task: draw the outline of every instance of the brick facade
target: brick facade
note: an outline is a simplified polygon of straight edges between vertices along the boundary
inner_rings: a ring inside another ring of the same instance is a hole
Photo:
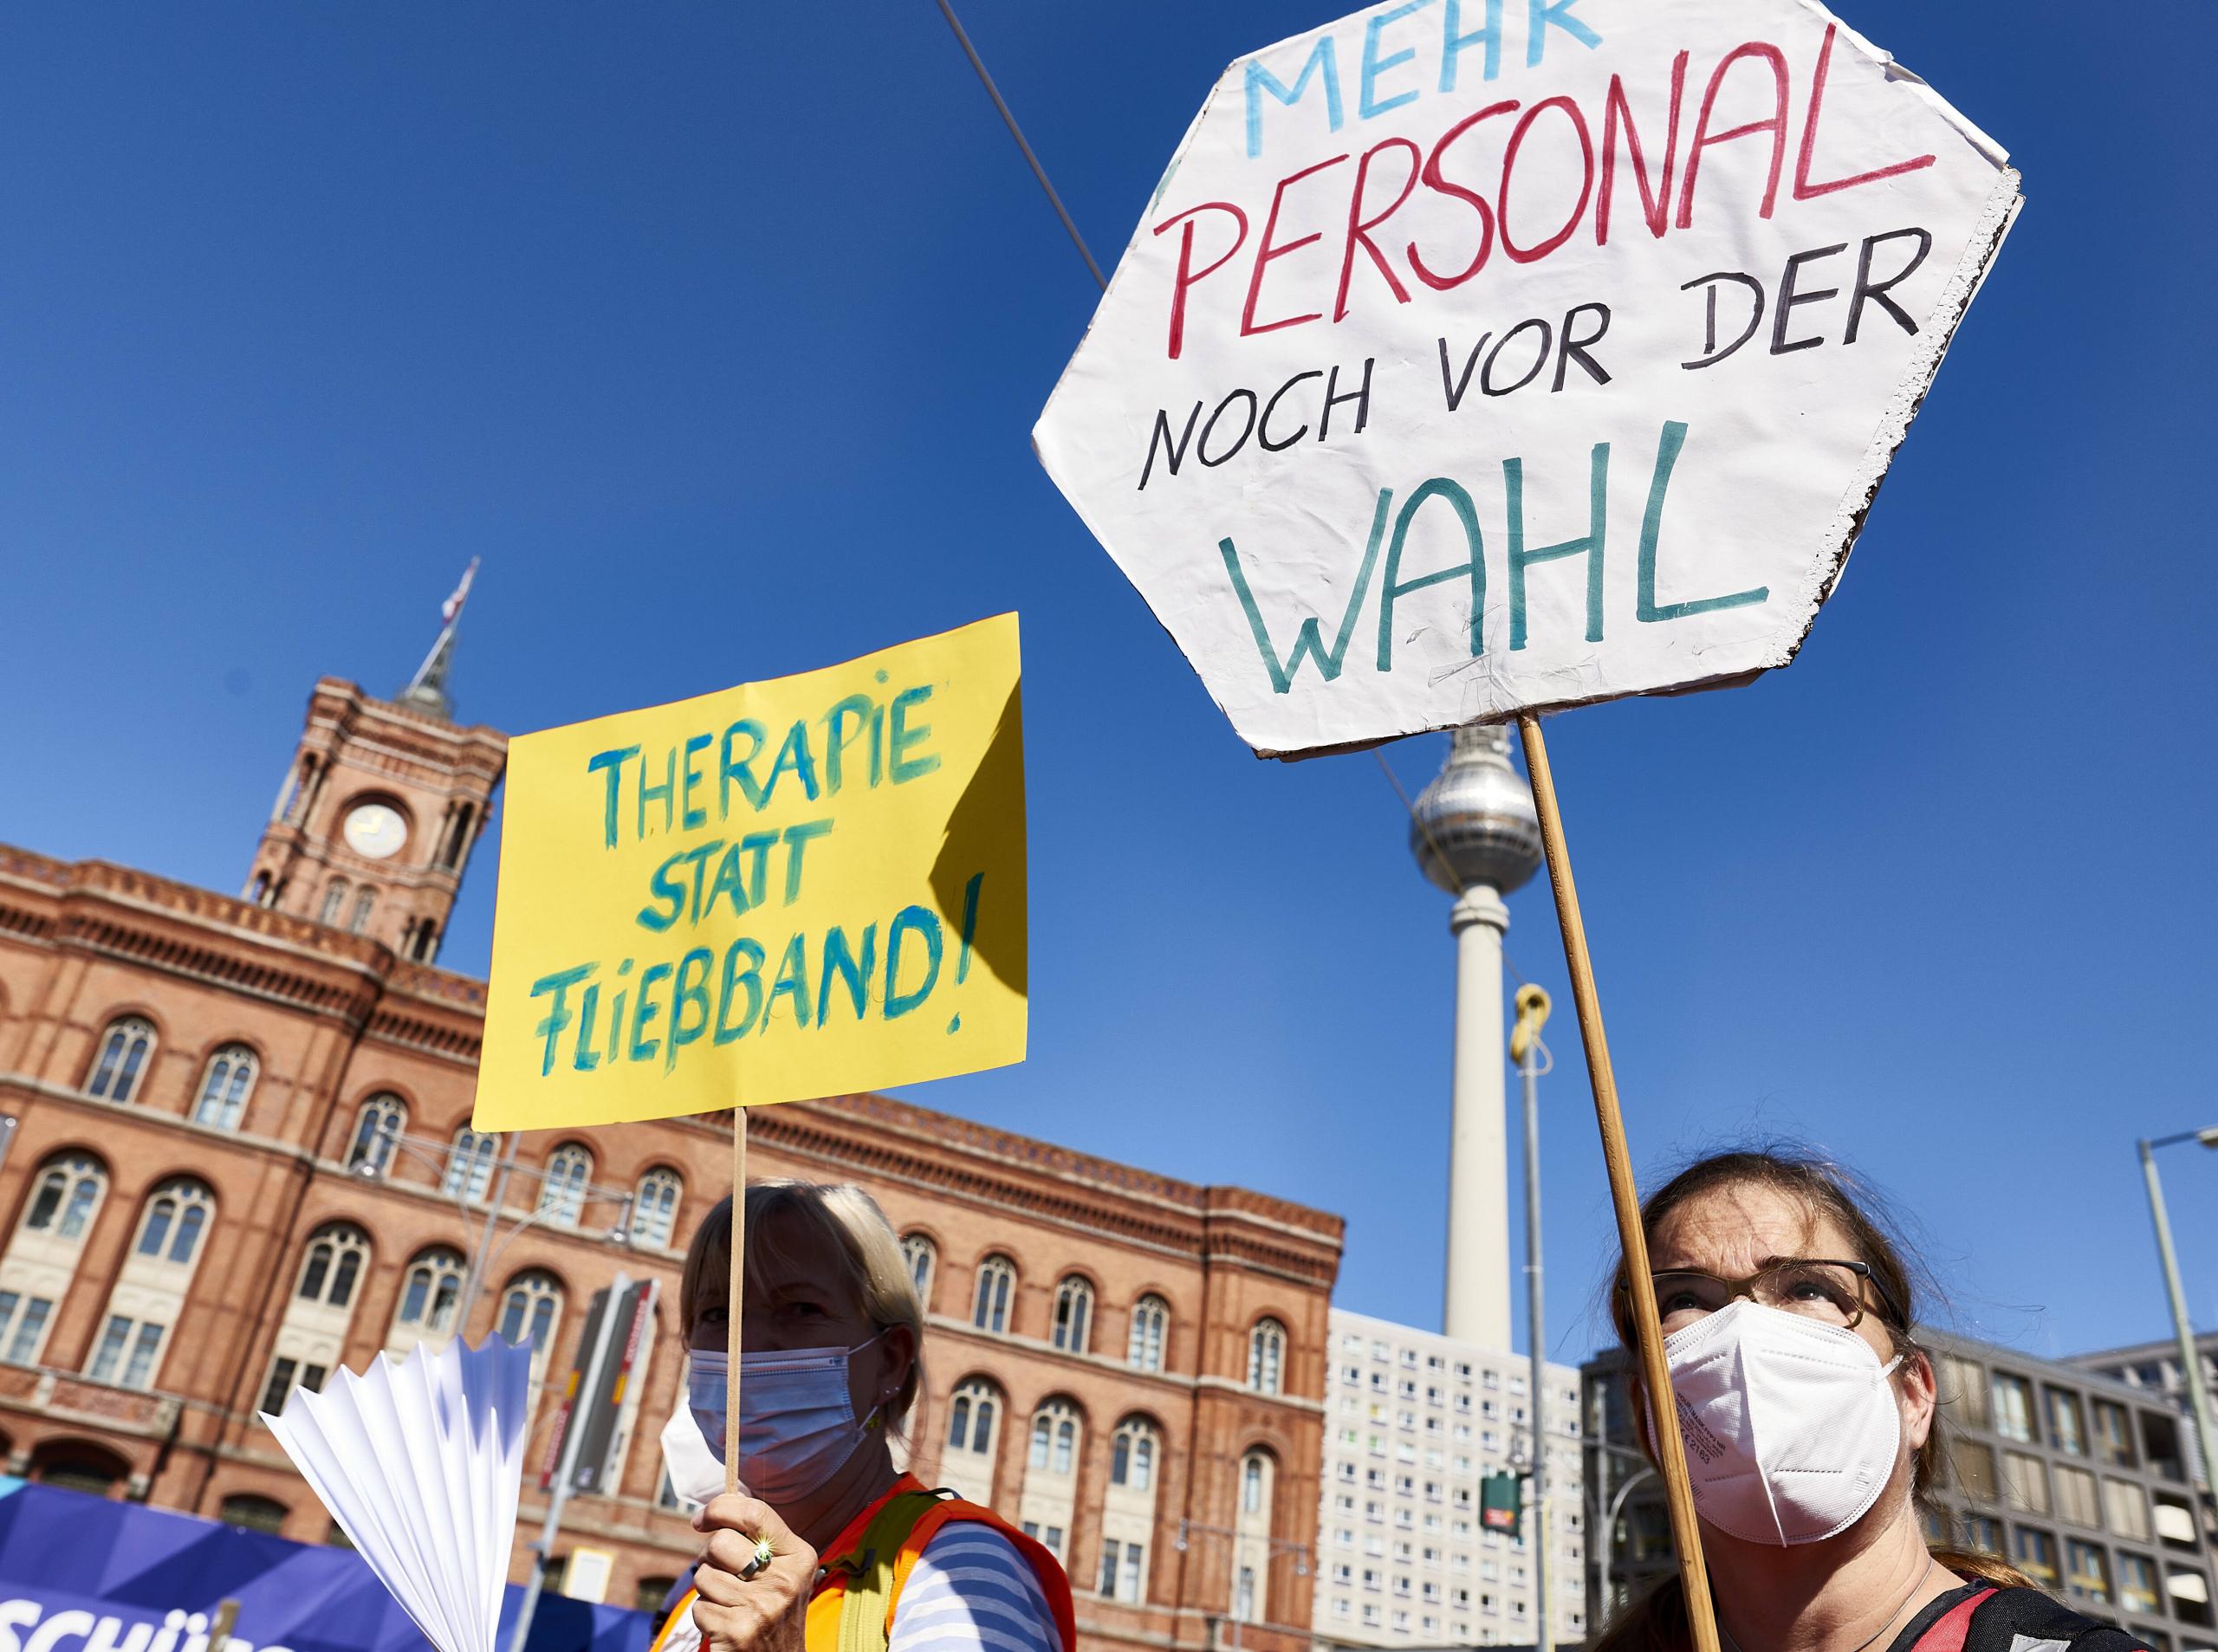
[[[10,1470],[211,1516],[256,1517],[298,1540],[325,1541],[329,1522],[254,1415],[284,1354],[326,1340],[351,1368],[424,1333],[402,1322],[434,1249],[465,1279],[459,1328],[475,1340],[555,1293],[544,1379],[557,1384],[576,1351],[590,1296],[619,1270],[659,1279],[664,1295],[614,1495],[573,1500],[556,1555],[590,1546],[614,1557],[607,1600],[628,1604],[691,1562],[695,1534],[660,1493],[659,1428],[680,1397],[676,1280],[685,1236],[730,1180],[728,1117],[520,1137],[511,1165],[465,1139],[482,1022],[483,983],[400,956],[445,911],[499,772],[502,737],[378,702],[328,678],[316,685],[303,749],[329,777],[289,821],[285,794],[238,899],[100,862],[66,863],[0,845],[0,1111],[18,1122],[0,1177],[0,1446]],[[931,1242],[924,1399],[912,1423],[914,1467],[936,1483],[959,1387],[983,1379],[998,1404],[988,1454],[963,1467],[1004,1513],[1059,1506],[1084,1642],[1206,1647],[1226,1636],[1237,1564],[1256,1574],[1242,1644],[1287,1652],[1308,1639],[1327,1321],[1343,1228],[1338,1217],[1235,1188],[1193,1186],[872,1095],[760,1111],[751,1118],[751,1173],[856,1181],[874,1193],[899,1231]],[[406,846],[378,872],[380,903],[359,934],[302,896],[357,864],[330,845],[350,803],[370,790],[361,751],[399,742],[420,767],[376,783],[410,818]],[[1154,1434],[1151,1498],[1111,1484],[1119,1428],[1138,1419]],[[1015,1266],[1008,1318],[998,1331],[972,1323],[979,1264],[998,1255]],[[310,1258],[335,1222],[366,1241],[366,1263],[341,1293]],[[1143,1296],[1168,1305],[1159,1371],[1134,1365],[1131,1317]],[[1137,1601],[1104,1576],[1105,1522],[1145,1549]],[[1058,1347],[1057,1292],[1079,1279],[1092,1293],[1083,1346]],[[674,1174],[682,1189],[667,1236],[627,1198]],[[1032,1424],[1043,1409],[1077,1422],[1067,1474],[1052,1439],[1035,1468]],[[359,1133],[371,1100],[405,1109],[395,1148]],[[1267,1362],[1254,1345],[1265,1320],[1285,1332]],[[243,1051],[252,1071],[243,1087],[217,1079]],[[208,1213],[189,1247],[177,1201]],[[521,1533],[536,1530],[536,1489],[528,1479]],[[535,1415],[535,1464],[554,1407]],[[41,1291],[52,1308],[27,1332]]]

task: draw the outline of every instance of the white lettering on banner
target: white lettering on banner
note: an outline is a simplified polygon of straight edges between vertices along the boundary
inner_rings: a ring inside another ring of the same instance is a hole
[[[1294,755],[1542,709],[1739,680],[1791,660],[1834,583],[1886,468],[2020,201],[2000,147],[1813,0],[1391,0],[1232,64],[1190,127],[1034,433],[1041,463],[1177,639],[1242,737],[1261,753]]]
[[[100,1615],[81,1606],[19,1597],[0,1600],[0,1652],[206,1652],[208,1620],[204,1613],[172,1609],[160,1618]],[[234,1635],[226,1642],[226,1652],[257,1652],[254,1644]],[[258,1652],[292,1652],[291,1649],[273,1643]]]

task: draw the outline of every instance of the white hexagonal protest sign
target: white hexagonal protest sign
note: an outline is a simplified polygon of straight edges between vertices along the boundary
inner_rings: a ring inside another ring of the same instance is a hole
[[[1243,739],[1263,754],[1296,755],[1536,709],[1736,681],[1791,660],[1834,583],[1880,480],[2020,201],[2003,152],[1919,81],[1812,0],[1390,0],[1235,62],[1216,85],[1170,165],[1034,436],[1042,463],[1177,641]]]

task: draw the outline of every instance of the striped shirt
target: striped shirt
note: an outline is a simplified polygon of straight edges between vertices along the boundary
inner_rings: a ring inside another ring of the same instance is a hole
[[[1029,1565],[1008,1539],[989,1526],[961,1520],[946,1525],[926,1543],[904,1586],[897,1605],[888,1652],[1061,1652],[1061,1636],[1051,1609]]]
[[[1005,1535],[976,1522],[959,1521],[947,1524],[927,1542],[906,1580],[898,1603],[888,1652],[1062,1652],[1060,1629],[1029,1565]],[[697,1652],[703,1642],[689,1610],[669,1625],[660,1652]],[[685,1599],[692,1586],[690,1574],[673,1587],[671,1606]]]

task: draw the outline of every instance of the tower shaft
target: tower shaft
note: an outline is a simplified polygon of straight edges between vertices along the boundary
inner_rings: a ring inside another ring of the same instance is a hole
[[[1506,1156],[1502,945],[1510,915],[1494,887],[1481,884],[1466,888],[1450,911],[1450,927],[1456,941],[1457,972],[1452,1082],[1449,1213],[1443,1318],[1446,1336],[1493,1349],[1510,1348],[1510,1258]]]

